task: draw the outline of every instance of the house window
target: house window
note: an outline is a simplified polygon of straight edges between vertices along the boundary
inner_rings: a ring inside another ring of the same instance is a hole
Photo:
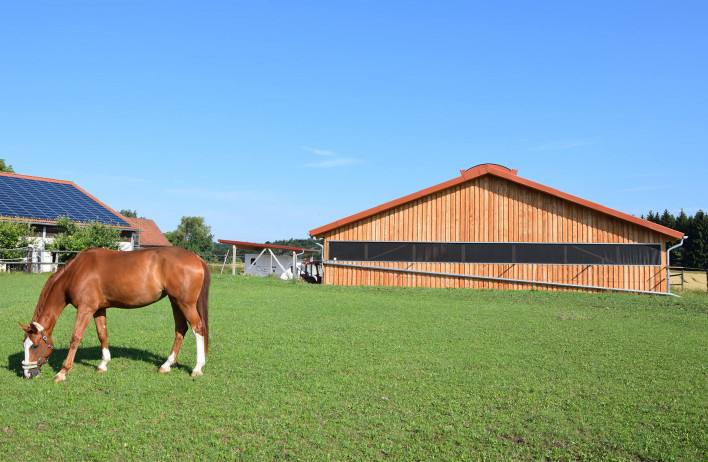
[[[541,264],[564,265],[646,265],[657,266],[661,265],[662,244],[599,244],[577,243],[472,243],[428,242],[377,242],[355,241],[329,241],[329,260],[348,261],[381,262],[479,263],[494,264]]]

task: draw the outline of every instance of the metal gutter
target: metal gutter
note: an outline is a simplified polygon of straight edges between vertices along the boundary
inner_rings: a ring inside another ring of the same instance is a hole
[[[353,264],[346,264],[330,261],[326,261],[324,265],[372,270],[389,271],[403,273],[438,276],[454,277],[511,283],[518,283],[549,286],[555,287],[574,288],[609,291],[671,296],[681,298],[680,296],[670,293],[615,288],[609,287],[570,284],[528,280],[492,277],[463,274],[423,271],[383,267],[370,266]]]

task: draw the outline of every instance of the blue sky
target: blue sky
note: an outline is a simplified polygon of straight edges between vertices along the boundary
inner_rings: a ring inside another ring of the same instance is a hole
[[[639,217],[649,211],[706,211],[708,159],[708,3],[703,1],[668,2],[376,1],[346,2],[136,1],[1,2],[0,16],[0,155],[19,173],[73,181],[115,209],[130,209],[155,220],[163,231],[175,230],[182,216],[203,216],[216,238],[259,242],[308,235],[308,230],[458,176],[460,171],[481,163],[497,163],[518,170],[520,176]]]

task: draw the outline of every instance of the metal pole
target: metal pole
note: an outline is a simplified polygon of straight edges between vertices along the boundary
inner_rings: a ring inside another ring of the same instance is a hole
[[[236,276],[236,251],[237,249],[235,243],[232,247],[233,252],[232,259],[232,275]]]
[[[625,289],[599,286],[581,285],[540,281],[517,279],[493,277],[463,274],[423,271],[385,267],[381,267],[351,264],[336,263],[329,261],[326,265],[333,266],[356,268],[371,270],[388,271],[413,274],[450,277],[463,278],[512,283],[519,283],[535,285],[542,285],[556,287],[573,288],[597,290],[647,294],[656,295],[667,295],[679,298],[682,298],[676,294],[641,290]]]

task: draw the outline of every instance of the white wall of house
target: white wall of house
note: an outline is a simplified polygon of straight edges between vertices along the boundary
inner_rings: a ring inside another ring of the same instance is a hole
[[[252,275],[264,277],[271,275],[282,277],[285,273],[288,278],[292,277],[293,267],[292,269],[293,259],[293,255],[272,255],[268,252],[264,252],[258,259],[259,254],[246,254],[244,258],[244,275]]]

